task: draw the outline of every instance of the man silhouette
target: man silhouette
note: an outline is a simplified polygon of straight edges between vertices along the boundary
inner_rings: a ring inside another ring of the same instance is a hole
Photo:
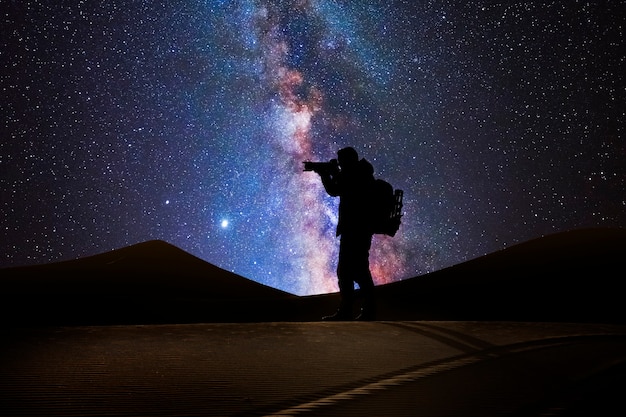
[[[360,314],[356,320],[375,320],[374,284],[369,267],[369,254],[373,232],[368,215],[369,202],[368,197],[374,182],[373,167],[366,159],[359,159],[357,151],[351,147],[341,148],[337,153],[337,160],[339,169],[317,171],[328,194],[333,197],[340,196],[336,235],[340,237],[340,241],[337,274],[341,300],[338,310],[333,315],[322,318],[329,321],[344,321],[353,319],[353,306],[355,290],[354,283],[358,284],[364,300]]]

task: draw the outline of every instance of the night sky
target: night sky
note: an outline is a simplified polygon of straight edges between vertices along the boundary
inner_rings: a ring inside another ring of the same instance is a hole
[[[326,195],[316,174],[302,171],[302,160],[329,161],[340,147],[352,146],[375,166],[375,174],[405,191],[404,222],[395,238],[375,236],[371,257],[372,271],[377,284],[408,278],[460,263],[542,235],[583,227],[626,227],[626,193],[624,1],[552,1],[548,2],[303,0],[297,1],[40,1],[2,1],[0,133],[0,267],[40,264],[96,254],[159,238],[218,266],[253,280],[300,295],[337,291],[335,271],[338,241],[334,233],[338,200]]]

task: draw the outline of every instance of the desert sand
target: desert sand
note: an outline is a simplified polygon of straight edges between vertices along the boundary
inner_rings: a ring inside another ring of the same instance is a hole
[[[379,321],[328,323],[319,321],[321,316],[335,310],[338,294],[298,297],[226,272],[162,241],[150,241],[91,257],[59,263],[0,270],[3,330],[0,346],[0,416],[107,415],[155,416],[160,415],[367,415],[386,416],[593,415],[626,411],[620,397],[626,387],[626,325],[621,288],[626,250],[626,232],[621,229],[589,229],[561,233],[531,241],[441,271],[378,287]]]
[[[8,416],[128,416],[339,415],[368,416],[457,416],[544,415],[554,409],[597,412],[615,407],[622,411],[626,356],[626,330],[623,326],[588,324],[550,324],[499,322],[383,322],[361,323],[284,322],[280,323],[229,323],[31,328],[13,330],[0,347],[0,414]]]

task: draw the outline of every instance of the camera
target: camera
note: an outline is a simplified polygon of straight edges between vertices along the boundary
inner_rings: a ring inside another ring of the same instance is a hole
[[[332,159],[327,162],[321,162],[303,161],[304,167],[303,171],[312,171],[320,174],[322,173],[335,174],[339,172],[339,167],[338,163],[336,159]]]

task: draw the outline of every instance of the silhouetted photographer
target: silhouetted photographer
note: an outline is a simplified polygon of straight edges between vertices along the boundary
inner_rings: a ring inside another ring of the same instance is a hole
[[[323,318],[323,320],[338,321],[353,320],[354,285],[356,281],[364,298],[360,316],[356,320],[375,320],[374,284],[369,267],[369,252],[374,231],[369,212],[371,193],[375,182],[372,165],[365,159],[359,159],[357,151],[353,148],[348,147],[337,151],[338,158],[327,162],[304,162],[304,170],[318,173],[328,194],[340,197],[336,235],[340,237],[339,256],[337,270],[338,282],[341,298],[340,306],[335,314]]]

